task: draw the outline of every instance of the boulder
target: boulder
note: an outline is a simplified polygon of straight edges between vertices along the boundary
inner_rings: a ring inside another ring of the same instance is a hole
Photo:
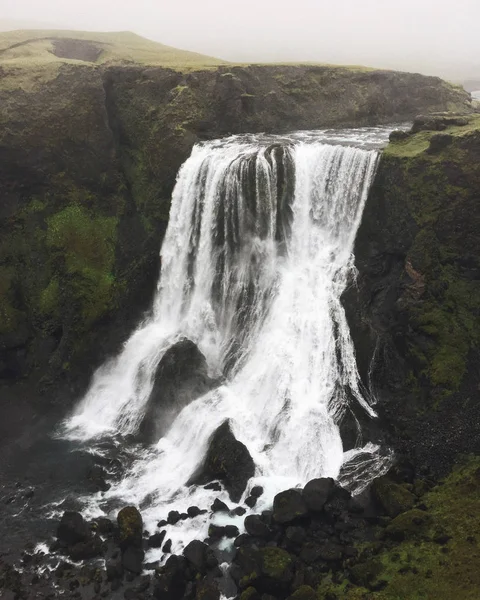
[[[208,377],[208,366],[204,356],[193,342],[185,338],[181,340],[167,350],[159,363],[155,374],[153,387],[147,405],[145,415],[139,427],[139,433],[141,440],[150,443],[156,443],[168,429],[175,418],[184,407],[216,386],[218,382]]]
[[[424,511],[416,509],[413,509],[400,514],[389,523],[385,529],[384,533],[384,537],[398,541],[402,541],[406,539],[420,539],[425,537],[427,527],[431,522],[432,519],[428,513]]]
[[[303,585],[296,590],[292,595],[287,598],[287,600],[317,600],[317,595],[314,589],[307,585]]]
[[[91,538],[92,534],[88,525],[80,513],[72,511],[66,511],[63,515],[57,530],[57,537],[60,542],[68,546],[72,546],[81,542],[85,542]]]
[[[226,504],[217,498],[216,498],[211,507],[212,512],[216,513],[219,512],[229,512],[229,509],[230,510]]]
[[[412,509],[416,501],[416,497],[405,487],[392,481],[388,476],[384,476],[375,480],[372,485],[373,494],[375,498],[387,515],[393,518],[403,512]]]
[[[270,534],[270,531],[266,524],[264,523],[258,515],[248,515],[244,521],[245,529],[247,533],[254,537],[264,538],[268,538]]]
[[[273,512],[273,519],[278,523],[282,524],[291,522],[306,516],[308,513],[308,508],[300,490],[295,489],[291,489],[279,493],[274,497]]]
[[[187,545],[184,550],[183,553],[184,556],[191,565],[201,574],[205,574],[207,569],[207,561],[209,549],[207,545],[202,542],[198,540],[194,540]]]
[[[319,512],[323,510],[324,506],[334,489],[335,484],[333,478],[320,478],[312,480],[306,484],[302,494],[308,509],[313,512]]]
[[[119,544],[122,549],[125,549],[130,546],[141,547],[142,543],[143,525],[143,519],[138,509],[132,506],[129,506],[124,508],[118,513],[117,520],[119,531]]]
[[[69,548],[68,554],[71,559],[76,562],[95,558],[101,556],[104,551],[104,546],[100,537],[98,536],[94,536],[85,541],[77,543]]]
[[[164,541],[166,535],[166,531],[165,530],[163,531],[155,534],[149,537],[148,542],[148,546],[151,548],[161,548]]]
[[[190,483],[196,483],[217,480],[222,481],[233,502],[239,502],[249,480],[255,475],[255,465],[245,445],[237,440],[230,429],[229,421],[227,420],[216,430],[211,439],[204,463]]]
[[[125,569],[133,574],[138,575],[142,572],[143,566],[143,562],[145,555],[144,551],[140,548],[135,546],[128,546],[125,550],[122,555],[122,564]]]
[[[186,587],[186,580],[187,562],[185,557],[173,555],[169,557],[164,566],[159,569],[157,575],[157,583],[154,590],[153,595],[157,600],[179,600],[183,598]]]

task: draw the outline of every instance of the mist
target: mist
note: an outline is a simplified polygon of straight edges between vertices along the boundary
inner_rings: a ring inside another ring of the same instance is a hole
[[[0,0],[1,16],[10,24],[1,28],[38,27],[106,31],[129,30],[162,43],[236,62],[313,62],[362,65],[418,71],[459,81],[480,76],[480,3],[476,0],[457,0],[455,4],[441,0],[404,0],[400,3],[387,0],[297,0],[293,2],[282,0],[243,0],[240,4],[221,0],[135,0],[84,0],[77,2],[66,0]]]

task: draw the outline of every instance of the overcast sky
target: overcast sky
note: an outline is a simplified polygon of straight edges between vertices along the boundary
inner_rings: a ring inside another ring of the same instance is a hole
[[[359,64],[443,72],[451,77],[458,72],[459,78],[466,76],[468,71],[480,73],[480,0],[343,0],[37,0],[0,0],[0,18],[36,21],[64,28],[103,30],[130,30],[167,44],[239,62],[288,61],[310,61]]]

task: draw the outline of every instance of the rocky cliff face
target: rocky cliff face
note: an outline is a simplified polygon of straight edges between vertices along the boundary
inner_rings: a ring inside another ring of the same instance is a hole
[[[32,73],[21,69],[5,71],[0,88],[0,197],[0,253],[0,378],[6,382],[33,375],[44,383],[88,371],[115,348],[149,304],[158,272],[158,252],[168,216],[170,196],[178,169],[197,140],[246,131],[274,131],[342,125],[364,125],[412,118],[417,112],[448,109],[469,110],[468,95],[438,79],[409,74],[328,67],[237,67],[187,72],[143,66],[102,67],[67,63],[54,70],[38,67]]]
[[[469,119],[444,118],[418,119],[410,135],[396,134],[383,156],[358,235],[355,252],[359,274],[357,285],[348,291],[346,301],[364,383],[373,386],[379,400],[378,410],[390,432],[390,441],[397,449],[408,454],[419,468],[427,468],[437,475],[445,472],[461,453],[478,453],[480,449],[480,373],[479,369],[480,315],[480,224],[478,207],[480,200],[480,118],[476,116]]]

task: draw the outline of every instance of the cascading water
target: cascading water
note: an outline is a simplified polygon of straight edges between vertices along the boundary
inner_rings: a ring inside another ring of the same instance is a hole
[[[90,511],[99,514],[113,498],[141,506],[148,528],[173,509],[183,512],[191,505],[208,508],[216,496],[230,502],[226,492],[216,493],[188,483],[206,454],[210,437],[227,418],[235,437],[247,446],[257,470],[247,489],[260,483],[266,490],[255,511],[268,507],[276,493],[320,476],[342,477],[345,484],[361,489],[365,470],[375,474],[385,469],[388,460],[373,443],[344,453],[339,427],[340,420],[352,404],[373,417],[369,399],[362,395],[350,334],[340,298],[353,272],[353,244],[378,157],[375,147],[386,139],[389,130],[372,129],[339,133],[314,132],[287,136],[239,136],[196,146],[179,173],[173,197],[168,229],[161,252],[162,266],[158,291],[151,314],[129,339],[120,355],[97,372],[87,394],[65,426],[64,436],[88,442],[108,435],[136,433],[144,416],[159,361],[171,346],[186,336],[205,354],[212,377],[224,376],[222,385],[185,406],[156,447],[136,449],[136,459],[127,475],[109,491],[90,500]],[[175,553],[193,538],[206,538],[209,516],[202,515],[167,530]]]

